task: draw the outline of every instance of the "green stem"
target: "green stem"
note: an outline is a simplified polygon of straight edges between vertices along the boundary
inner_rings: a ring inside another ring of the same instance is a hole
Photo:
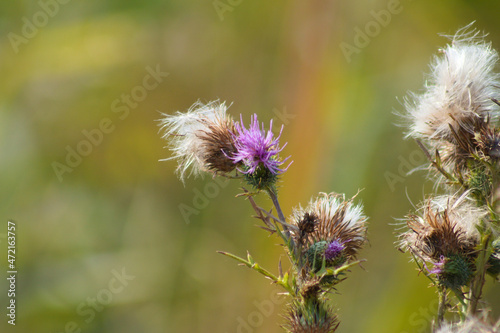
[[[271,199],[273,203],[278,214],[279,219],[283,221],[283,222],[287,222],[282,211],[276,194],[274,189],[268,188],[267,187],[267,192]],[[282,225],[285,236],[288,239],[290,239],[290,233],[288,228],[284,225]]]
[[[281,225],[283,229],[282,237],[283,237],[286,244],[287,245],[291,255],[293,258],[292,263],[296,265],[300,270],[302,266],[302,247],[299,245],[297,248],[294,240],[290,235],[290,231],[286,224],[286,220],[282,210],[279,203],[278,198],[276,194],[276,190],[268,187],[266,190],[271,199],[276,210],[279,218],[283,223]]]
[[[458,312],[460,319],[461,324],[465,319],[467,317],[465,316],[467,305],[465,302],[463,293],[459,290],[455,289],[451,289],[452,291],[455,295],[457,299],[460,304],[461,305],[457,306]]]
[[[221,254],[229,257],[236,260],[249,268],[250,268],[269,278],[274,282],[286,289],[291,295],[295,295],[293,288],[289,285],[288,276],[284,280],[282,277],[278,277],[272,273],[267,270],[263,268],[257,263],[253,259],[249,253],[246,260],[233,254],[227,252],[221,251],[216,251]]]
[[[454,183],[458,183],[464,187],[465,189],[465,185],[463,182],[460,178],[457,179],[454,177],[443,168],[442,165],[441,159],[438,151],[436,149],[436,152],[435,161],[427,149],[424,145],[420,140],[416,139],[417,144],[422,150],[428,159],[431,165],[437,169],[443,176],[451,182]]]
[[[482,295],[482,289],[484,285],[485,281],[485,276],[487,265],[488,258],[491,254],[491,233],[487,231],[487,234],[482,237],[481,243],[479,247],[479,252],[478,256],[476,260],[476,273],[474,278],[471,284],[469,295],[469,302],[467,310],[467,315],[476,315],[478,310],[478,305]]]
[[[321,274],[335,276],[339,275],[342,272],[354,266],[359,265],[367,260],[365,259],[361,259],[347,264],[342,265],[342,266],[335,269],[335,270],[328,268],[323,268],[316,274],[320,275]]]
[[[436,329],[440,328],[444,320],[444,316],[446,311],[446,293],[447,295],[446,287],[440,287],[438,293],[439,291],[439,302],[437,318]]]

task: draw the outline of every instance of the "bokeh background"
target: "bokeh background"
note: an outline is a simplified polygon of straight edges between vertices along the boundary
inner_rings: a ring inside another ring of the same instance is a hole
[[[275,298],[277,287],[251,271],[216,253],[220,249],[244,256],[247,250],[264,266],[276,272],[279,258],[286,262],[278,239],[257,228],[248,202],[235,196],[239,191],[237,182],[215,182],[209,177],[187,180],[185,186],[174,176],[175,161],[158,162],[170,156],[158,134],[159,114],[188,109],[195,101],[227,100],[230,113],[248,120],[253,112],[266,122],[273,118],[276,124],[285,124],[283,139],[294,162],[282,179],[280,197],[286,215],[299,203],[305,204],[319,192],[339,191],[351,196],[364,189],[358,196],[370,218],[369,245],[360,255],[368,260],[361,269],[356,267],[332,298],[342,321],[339,332],[427,332],[436,305],[434,291],[395,245],[397,222],[432,189],[423,172],[405,173],[424,161],[414,142],[404,139],[397,112],[403,110],[401,102],[408,90],[419,91],[431,56],[448,41],[437,33],[450,34],[474,20],[476,27],[487,32],[494,47],[500,50],[499,1],[461,1],[401,0],[399,4],[387,0],[337,1],[228,0],[214,1],[151,0],[71,1],[39,0],[0,3],[0,217],[0,267],[6,272],[6,235],[8,219],[17,222],[17,326],[6,325],[6,278],[0,279],[0,332],[134,332],[279,332],[285,301]],[[494,316],[500,316],[500,290],[488,279],[486,299],[494,306]],[[356,36],[368,27],[372,34],[355,53],[345,56],[340,45],[355,45]],[[160,70],[157,86],[148,90],[141,88],[149,72]],[[66,164],[71,149],[83,151],[87,156],[69,157],[72,164],[57,175],[53,166]],[[374,14],[397,8],[377,31]],[[82,142],[101,125],[107,130],[90,146]],[[129,279],[118,283],[114,275],[125,272]],[[263,196],[258,202],[267,208],[272,204]],[[192,207],[188,214],[181,214],[181,208]],[[132,92],[136,98],[125,102]]]

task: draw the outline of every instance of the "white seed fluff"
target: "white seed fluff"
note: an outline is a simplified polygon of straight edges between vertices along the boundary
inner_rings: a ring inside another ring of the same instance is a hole
[[[489,117],[494,120],[498,118],[499,113],[497,105],[490,99],[500,97],[499,89],[500,85],[499,75],[493,71],[498,60],[498,53],[491,47],[491,43],[486,43],[477,30],[470,30],[470,24],[457,32],[450,43],[442,50],[440,55],[435,57],[430,66],[430,73],[426,82],[424,93],[420,95],[411,93],[405,104],[411,122],[409,136],[417,138],[436,139],[448,139],[452,137],[450,125],[456,130],[460,127],[471,132],[470,126],[471,120],[478,117],[483,120]]]
[[[496,328],[482,321],[477,318],[468,318],[466,321],[460,324],[447,323],[435,332],[438,333],[496,333],[500,332],[498,328],[498,323]]]
[[[432,209],[438,212],[442,212],[446,209],[451,220],[456,222],[456,226],[465,232],[466,236],[469,238],[480,239],[480,235],[477,228],[480,224],[481,220],[487,215],[487,211],[485,208],[479,207],[468,197],[469,192],[466,192],[459,197],[448,195],[439,196],[432,199],[431,204]]]
[[[164,117],[160,121],[161,129],[164,133],[162,137],[166,140],[173,156],[162,161],[174,159],[178,159],[178,166],[176,171],[183,183],[187,172],[191,166],[191,170],[188,176],[192,175],[196,176],[206,169],[204,164],[203,157],[205,154],[205,146],[199,136],[208,131],[208,125],[222,119],[227,119],[226,111],[227,109],[225,102],[221,103],[217,101],[210,102],[206,105],[198,101],[185,113],[177,112],[173,115],[163,114]]]
[[[306,208],[299,207],[294,209],[292,219],[296,223],[301,220],[305,213],[311,213],[317,216],[325,222],[330,221],[338,225],[345,225],[346,230],[357,230],[357,234],[353,240],[364,240],[365,236],[367,218],[363,212],[363,207],[361,204],[357,205],[353,204],[352,199],[346,201],[345,196],[334,193],[320,193],[317,198],[311,200]],[[344,214],[340,214],[341,210],[345,210]],[[338,220],[339,216],[343,219]]]

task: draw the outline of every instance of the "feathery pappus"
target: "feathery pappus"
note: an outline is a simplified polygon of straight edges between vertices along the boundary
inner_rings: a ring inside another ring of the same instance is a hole
[[[438,281],[446,287],[457,289],[467,283],[473,275],[474,269],[474,261],[476,254],[475,247],[479,243],[480,237],[477,227],[480,222],[487,212],[483,209],[476,207],[465,195],[458,197],[446,195],[426,200],[420,209],[420,214],[413,214],[406,217],[409,230],[400,235],[400,243],[402,248],[409,251],[416,259],[422,263],[428,274],[434,274],[438,277]],[[430,269],[427,265],[433,265]]]
[[[353,199],[346,200],[344,195],[332,193],[321,193],[316,199],[311,201],[305,209],[300,207],[294,210],[291,219],[298,229],[292,235],[296,243],[304,247],[308,262],[315,269],[322,266],[322,261],[326,259],[326,264],[336,266],[356,257],[357,253],[366,241],[366,223],[367,219],[363,212],[362,206],[353,204]]]
[[[499,107],[493,100],[500,96],[500,76],[494,70],[498,60],[498,54],[478,31],[466,26],[458,31],[451,39],[451,43],[441,50],[440,54],[433,59],[425,86],[425,91],[421,94],[411,94],[406,103],[406,107],[411,124],[408,136],[432,140],[443,140],[456,143],[456,135],[473,135],[477,128],[481,128],[486,121],[499,119]]]
[[[174,115],[165,115],[160,121],[161,130],[164,132],[163,137],[168,143],[173,156],[165,160],[178,159],[177,173],[183,182],[190,166],[192,171],[188,175],[194,174],[196,176],[202,172],[223,173],[227,173],[232,171],[236,167],[230,157],[236,152],[233,136],[234,127],[231,117],[226,114],[227,108],[225,104],[214,101],[205,105],[200,102],[196,102],[188,111],[184,113],[178,112]]]

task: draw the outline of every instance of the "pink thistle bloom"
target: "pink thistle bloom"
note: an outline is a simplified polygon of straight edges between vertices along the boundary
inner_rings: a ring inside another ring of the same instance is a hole
[[[441,254],[440,259],[438,262],[434,263],[434,268],[431,270],[427,269],[427,266],[426,268],[430,274],[434,274],[438,275],[443,273],[444,271],[444,267],[446,263],[446,258],[442,255]]]
[[[275,138],[272,132],[272,119],[270,122],[270,128],[266,133],[263,122],[260,129],[256,113],[251,118],[251,124],[247,130],[240,115],[240,123],[236,122],[234,137],[236,152],[230,157],[235,164],[242,162],[246,166],[245,170],[239,170],[246,174],[251,174],[255,172],[257,168],[261,165],[275,175],[280,174],[287,170],[290,164],[285,168],[278,167],[290,158],[290,156],[281,161],[278,156],[286,145],[286,142],[280,149],[279,142],[283,129],[282,125],[279,135]]]

